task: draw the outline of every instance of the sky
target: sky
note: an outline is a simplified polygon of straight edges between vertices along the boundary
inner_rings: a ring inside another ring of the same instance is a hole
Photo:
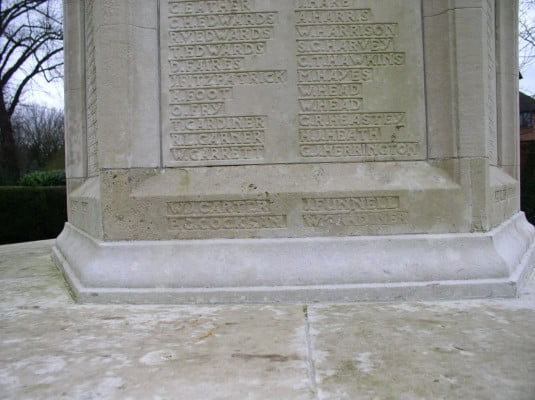
[[[57,80],[54,82],[49,83],[44,78],[40,77],[33,81],[27,91],[23,100],[27,103],[35,103],[53,108],[64,109],[64,103],[63,80]]]
[[[61,109],[64,109],[63,98],[63,81],[58,79],[51,83],[47,82],[43,76],[38,75],[27,84],[22,95],[21,102],[23,104],[35,103]],[[62,5],[62,0],[51,0],[47,3],[42,5],[32,12],[19,15],[16,19],[12,21],[9,29],[15,29],[19,32],[22,27],[27,27],[29,23],[37,25],[41,24],[40,20],[32,20],[38,18],[45,11],[42,7],[50,7],[48,11],[55,22],[51,23],[53,29],[59,28],[63,6]],[[33,56],[20,66],[18,68],[10,83],[14,89],[28,74],[35,67]],[[9,61],[8,66],[14,65],[20,54],[22,47],[16,48],[16,51],[7,58]],[[50,61],[53,65],[61,60],[54,57]],[[43,52],[38,55],[45,54],[44,49],[49,47],[43,47]],[[30,22],[26,21],[30,17]],[[4,45],[4,39],[1,44]],[[51,46],[58,46],[54,44]]]
[[[522,71],[523,79],[519,83],[520,91],[521,91],[529,95],[535,95],[535,63],[526,68]]]

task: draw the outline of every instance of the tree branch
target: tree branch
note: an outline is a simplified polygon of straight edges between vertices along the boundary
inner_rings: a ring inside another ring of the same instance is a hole
[[[17,60],[2,76],[0,80],[0,85],[5,86],[7,83],[26,61],[39,51],[40,48],[51,41],[60,41],[59,37],[53,31],[49,32],[45,32],[34,38],[29,36],[16,40],[16,38],[8,36],[17,46],[24,48]],[[26,44],[27,41],[30,44]]]
[[[42,67],[45,63],[55,55],[61,52],[64,48],[58,48],[44,56],[37,64],[33,70],[21,81],[16,90],[14,94],[8,107],[8,111],[9,115],[13,115],[13,113],[20,100],[22,94],[26,85],[37,75],[45,71]],[[49,70],[53,67],[49,67],[45,70]]]

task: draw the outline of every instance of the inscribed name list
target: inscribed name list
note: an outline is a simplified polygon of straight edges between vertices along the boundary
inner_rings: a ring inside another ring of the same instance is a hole
[[[162,123],[163,158],[166,166],[241,165],[245,164],[419,160],[425,157],[425,111],[420,0],[409,0],[397,5],[387,1],[365,0],[204,0],[188,1],[168,0],[163,2],[161,13]]]

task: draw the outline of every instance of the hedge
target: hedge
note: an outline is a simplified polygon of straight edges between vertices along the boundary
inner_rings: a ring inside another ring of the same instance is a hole
[[[19,182],[20,186],[66,186],[66,176],[64,170],[51,170],[49,171],[34,171],[27,174],[22,177]]]
[[[63,228],[67,219],[66,186],[33,187],[11,186],[2,186],[0,190],[0,244],[49,239],[57,237]]]

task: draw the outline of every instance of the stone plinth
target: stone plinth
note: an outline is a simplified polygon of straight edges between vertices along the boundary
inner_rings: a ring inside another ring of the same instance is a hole
[[[65,1],[67,165],[70,219],[53,252],[81,301],[181,302],[348,301],[367,299],[515,296],[531,263],[535,232],[519,211],[516,34],[517,3],[486,0],[428,1],[346,0],[151,0]]]

